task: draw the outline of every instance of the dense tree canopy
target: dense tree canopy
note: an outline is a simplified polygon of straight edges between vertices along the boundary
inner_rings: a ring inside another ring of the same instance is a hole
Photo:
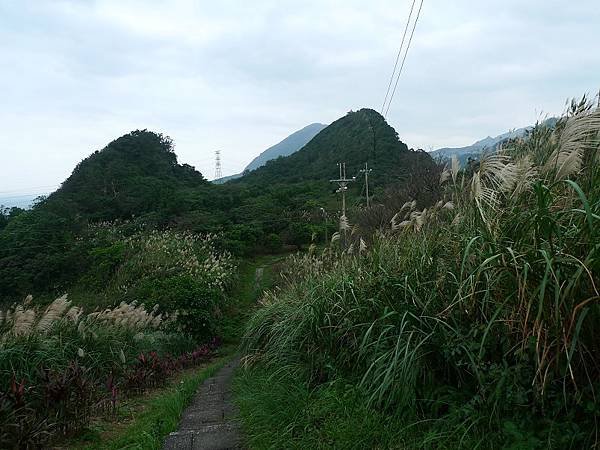
[[[105,222],[115,222],[125,236],[141,229],[172,228],[204,233],[218,233],[220,246],[238,255],[281,250],[287,246],[300,247],[330,235],[336,229],[339,201],[329,180],[337,176],[337,162],[346,162],[348,176],[358,175],[358,170],[367,162],[373,167],[371,192],[377,197],[389,186],[405,184],[411,174],[431,171],[434,163],[425,152],[409,150],[381,115],[372,110],[364,109],[346,115],[325,129],[303,148],[289,157],[279,158],[237,180],[221,185],[212,184],[191,166],[178,164],[171,138],[145,130],[134,131],[115,140],[79,163],[58,190],[29,210],[2,211],[0,218],[0,300],[11,300],[32,292],[58,293],[74,283],[86,273],[97,269],[93,259],[104,247],[90,237],[89,225]],[[362,182],[359,178],[348,191],[348,203],[351,208],[360,202]]]

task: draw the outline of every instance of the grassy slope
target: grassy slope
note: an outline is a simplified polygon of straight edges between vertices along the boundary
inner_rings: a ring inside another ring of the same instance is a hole
[[[378,440],[374,435],[390,422],[361,409],[361,403],[352,401],[352,394],[340,395],[334,386],[312,390],[304,383],[291,377],[282,379],[270,377],[267,372],[260,370],[240,371],[235,384],[235,391],[249,447],[257,449],[276,448],[362,448],[373,447]]]

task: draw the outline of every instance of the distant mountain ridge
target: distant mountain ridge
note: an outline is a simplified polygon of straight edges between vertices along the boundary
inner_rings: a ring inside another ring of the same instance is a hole
[[[47,195],[48,194],[43,194],[22,194],[14,196],[8,196],[0,197],[0,207],[4,207],[9,208],[15,207],[19,208],[26,209],[30,208],[38,197]]]
[[[223,177],[213,181],[213,183],[220,184],[224,183],[230,180],[242,177],[245,172],[254,170],[264,165],[270,160],[291,155],[302,148],[307,144],[321,131],[328,126],[320,123],[313,123],[293,133],[278,143],[270,147],[261,153],[248,164],[241,173]]]
[[[328,126],[320,123],[313,123],[295,132],[280,142],[267,149],[251,161],[243,171],[253,170],[266,164],[269,160],[277,158],[280,156],[288,156],[304,147],[309,142],[322,130]]]
[[[509,140],[525,136],[528,132],[535,127],[532,125],[507,132],[494,137],[488,136],[468,146],[462,147],[450,147],[437,149],[428,153],[433,157],[440,157],[444,159],[456,156],[461,162],[465,160],[469,157],[473,157],[478,155],[484,151],[496,151],[501,145]],[[554,127],[557,121],[557,118],[550,118],[541,123],[549,127]]]

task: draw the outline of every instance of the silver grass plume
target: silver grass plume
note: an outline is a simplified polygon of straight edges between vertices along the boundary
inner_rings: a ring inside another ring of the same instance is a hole
[[[485,186],[482,182],[481,177],[479,171],[473,175],[471,182],[471,190],[473,197],[479,206],[483,203],[489,206],[494,209],[496,208],[499,202],[495,189]]]
[[[343,214],[340,218],[339,226],[340,230],[346,231],[350,229],[350,225],[348,220],[346,216],[344,215]]]
[[[452,175],[447,165],[446,165],[443,170],[440,174],[439,183],[441,185],[445,183]]]
[[[457,176],[460,170],[460,163],[456,155],[452,155],[451,162],[451,172],[453,183],[456,183]]]
[[[367,250],[367,246],[365,242],[362,237],[361,237],[359,241],[359,253],[362,253],[366,251]]]
[[[561,180],[579,172],[582,167],[584,157],[586,152],[592,150],[598,146],[597,134],[600,129],[600,107],[590,112],[585,111],[568,118],[558,140],[558,145],[555,151],[553,152],[544,166],[545,172],[556,169],[555,180]]]
[[[83,308],[77,306],[73,306],[66,312],[65,317],[72,321],[74,323],[78,323],[79,320],[83,313]]]
[[[411,200],[413,201],[408,201],[404,203],[399,211],[392,217],[391,221],[391,227],[394,231],[400,227],[400,219],[407,219],[414,210],[416,206],[416,200]],[[402,216],[403,211],[406,213]]]
[[[487,153],[480,159],[478,172],[481,182],[487,187],[498,190],[501,190],[503,185],[512,175],[511,171],[506,167],[510,162],[510,158],[506,155],[499,153]]]
[[[514,179],[514,184],[512,188],[512,196],[517,196],[524,192],[528,191],[537,177],[538,173],[538,169],[533,163],[532,155],[526,155],[516,160],[514,164],[515,168]]]
[[[38,322],[36,328],[36,330],[42,333],[48,332],[53,325],[53,324],[62,319],[63,316],[67,310],[70,306],[70,302],[67,297],[67,294],[64,295],[56,299],[48,306]]]
[[[15,308],[13,319],[13,324],[12,331],[13,335],[18,336],[28,336],[32,331],[36,316],[34,309],[28,309],[24,310],[22,306],[20,305]]]
[[[453,220],[452,219],[451,225],[454,226],[459,224],[462,219],[462,217],[460,213],[457,213]]]

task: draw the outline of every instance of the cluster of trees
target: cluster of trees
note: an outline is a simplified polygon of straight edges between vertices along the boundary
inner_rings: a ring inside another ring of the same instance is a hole
[[[11,300],[32,292],[48,291],[54,295],[73,283],[94,264],[88,226],[104,222],[117,223],[125,235],[144,229],[171,229],[218,234],[219,247],[239,256],[260,253],[271,253],[301,247],[314,242],[323,242],[336,230],[339,203],[329,179],[337,175],[336,162],[346,161],[349,176],[355,175],[366,161],[374,168],[371,177],[376,198],[393,185],[404,186],[416,172],[429,172],[434,165],[427,153],[409,150],[380,114],[372,110],[360,110],[349,114],[330,125],[299,151],[288,157],[275,160],[237,180],[221,185],[212,184],[191,166],[178,163],[171,138],[145,130],[134,131],[117,139],[79,163],[59,189],[27,211],[14,209],[0,213],[0,299]],[[361,196],[362,183],[356,182],[348,194],[348,205],[356,205]]]
[[[0,206],[0,230],[7,226],[10,220],[13,219],[26,210],[18,207],[10,207],[12,208]]]

